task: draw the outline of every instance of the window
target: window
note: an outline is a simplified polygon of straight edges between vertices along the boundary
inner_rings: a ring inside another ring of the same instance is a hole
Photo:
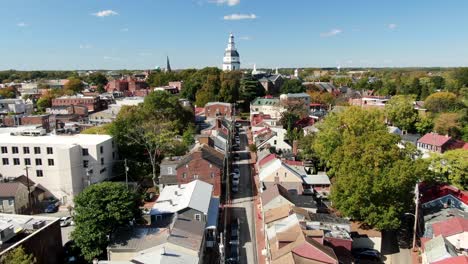
[[[89,162],[88,160],[84,160],[83,162],[83,166],[84,168],[88,168]]]
[[[2,146],[1,149],[1,153],[4,153],[2,154],[8,153],[7,148],[6,146]]]
[[[20,165],[20,159],[18,158],[13,158],[13,164],[16,165]]]
[[[169,175],[173,174],[173,170],[172,167],[168,167],[168,173]]]
[[[31,162],[30,158],[25,158],[24,161],[25,165],[31,165]]]
[[[274,140],[274,145],[278,144],[277,143],[277,140]]]
[[[284,177],[287,177],[287,172],[285,172],[284,175]]]
[[[19,153],[18,147],[12,147],[12,153],[15,154]]]
[[[48,166],[54,166],[54,159],[48,159]]]
[[[42,165],[42,160],[40,159],[35,159],[35,165],[38,166]]]
[[[82,155],[84,156],[88,156],[89,154],[89,152],[87,148],[83,148],[82,151]]]
[[[112,148],[114,148],[114,141],[112,139],[111,144],[112,142]]]
[[[25,154],[29,154],[30,152],[29,147],[23,147],[23,153]]]
[[[14,204],[14,199],[9,199],[8,202],[9,202],[9,206],[13,206]]]
[[[100,170],[100,174],[104,173],[105,171],[106,173],[106,168],[104,168]]]
[[[104,158],[101,158],[101,165],[104,165]]]
[[[194,217],[195,220],[197,221],[201,221],[201,214],[195,214]]]
[[[112,152],[112,159],[115,159],[115,152]]]
[[[183,173],[182,176],[183,179],[185,179],[187,175],[185,174],[187,173]]]
[[[2,158],[2,164],[5,165],[9,165],[9,161],[8,158]]]
[[[51,147],[47,147],[47,154],[53,154],[53,148]]]
[[[102,155],[104,150],[103,146],[100,146],[100,152]]]
[[[198,179],[199,176],[195,174],[194,176],[193,174],[193,179]]]
[[[36,176],[39,177],[43,177],[43,171],[41,170],[36,170]]]
[[[40,147],[34,147],[34,154],[40,154],[40,152],[41,154]]]
[[[215,174],[214,172],[211,172],[211,178],[214,178]]]

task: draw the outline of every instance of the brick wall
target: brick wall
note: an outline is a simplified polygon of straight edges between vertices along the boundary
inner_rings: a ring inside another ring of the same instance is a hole
[[[213,163],[211,167],[208,161],[201,158],[201,152],[195,152],[191,161],[186,165],[182,166],[177,169],[177,179],[178,183],[183,184],[188,183],[196,179],[193,175],[198,175],[198,179],[213,185],[213,196],[221,197],[221,179],[222,169],[215,166]],[[211,177],[212,172],[214,176]]]

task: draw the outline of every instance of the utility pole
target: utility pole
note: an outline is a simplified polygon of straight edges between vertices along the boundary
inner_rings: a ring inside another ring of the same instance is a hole
[[[419,208],[419,190],[418,183],[416,183],[415,189],[414,194],[415,192],[415,218],[414,222],[413,239],[413,243],[412,247],[413,251],[416,251],[416,247],[417,231],[418,218]]]
[[[125,172],[126,182],[127,189],[129,188],[128,185],[128,171],[129,169],[127,165],[127,159],[124,159]]]
[[[25,166],[26,175],[27,181],[28,197],[28,203],[29,213],[32,214],[32,210],[31,195],[30,187],[29,174],[28,172],[29,168],[28,166]]]

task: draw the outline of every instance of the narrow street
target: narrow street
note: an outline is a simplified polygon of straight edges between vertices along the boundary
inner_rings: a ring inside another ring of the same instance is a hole
[[[240,237],[239,235],[240,243],[240,263],[257,263],[256,255],[255,234],[255,220],[253,210],[253,198],[252,181],[250,159],[250,153],[248,149],[248,139],[245,131],[246,127],[245,127],[239,132],[240,140],[240,151],[235,152],[240,155],[240,161],[233,161],[233,167],[238,167],[240,171],[240,180],[238,193],[232,194],[231,215],[231,222],[238,218],[240,223]]]

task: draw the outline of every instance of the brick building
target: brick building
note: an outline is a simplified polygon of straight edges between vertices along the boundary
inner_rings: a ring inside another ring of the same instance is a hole
[[[3,117],[0,121],[1,124],[8,127],[23,126],[34,125],[38,125],[45,129],[46,131],[50,131],[50,130],[55,128],[55,118],[54,116],[49,114],[44,114],[46,115],[27,115],[7,116]]]
[[[147,95],[149,92],[148,93],[149,86],[145,81],[132,79],[133,78],[129,78],[125,80],[115,80],[109,81],[107,85],[106,86],[106,91],[109,92],[115,92],[117,91],[122,92],[126,95],[133,95],[140,96],[143,94],[142,93],[138,91],[144,90],[143,95]]]
[[[176,167],[177,175],[177,183],[182,184],[188,183],[197,179],[213,185],[213,196],[221,197],[221,189],[224,161],[224,155],[207,145],[204,144],[197,147],[190,153],[180,160],[180,161]]]
[[[231,118],[233,114],[233,109],[232,104],[228,103],[220,102],[210,102],[205,105],[205,116],[207,119],[210,118],[224,117]]]
[[[107,108],[107,103],[99,98],[100,97],[86,96],[65,96],[57,98],[56,98],[52,100],[52,107],[61,106],[79,105],[83,105],[87,107],[89,112],[97,111],[102,110]]]

